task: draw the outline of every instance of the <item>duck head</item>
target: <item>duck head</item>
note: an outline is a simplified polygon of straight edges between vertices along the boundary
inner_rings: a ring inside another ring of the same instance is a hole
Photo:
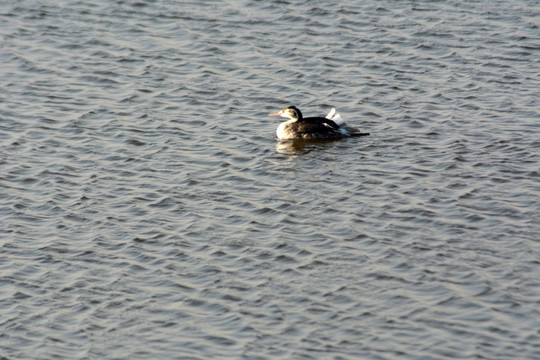
[[[303,116],[299,109],[294,106],[290,106],[280,110],[279,112],[271,114],[268,115],[271,116],[279,116],[291,119],[292,120],[301,120]]]

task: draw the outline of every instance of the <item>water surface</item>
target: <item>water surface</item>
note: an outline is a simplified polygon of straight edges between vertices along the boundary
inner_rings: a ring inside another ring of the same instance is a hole
[[[504,359],[540,359],[540,247],[538,241],[540,213],[539,3],[535,1],[468,2],[394,1],[365,2],[293,1],[44,1],[4,1],[0,6],[0,253],[0,357],[8,359]],[[333,105],[349,123],[372,135],[335,142],[279,143],[274,139],[278,121],[266,115],[293,103],[308,116],[325,114]]]

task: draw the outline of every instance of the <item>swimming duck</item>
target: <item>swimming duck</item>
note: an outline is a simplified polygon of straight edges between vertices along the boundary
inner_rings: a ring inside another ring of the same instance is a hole
[[[370,135],[367,133],[362,133],[359,129],[348,126],[334,108],[324,117],[308,117],[304,118],[300,110],[294,106],[289,106],[268,116],[280,116],[290,119],[281,123],[278,127],[276,132],[277,138],[281,140],[300,139],[307,139],[311,140],[322,139],[339,139],[347,137]]]

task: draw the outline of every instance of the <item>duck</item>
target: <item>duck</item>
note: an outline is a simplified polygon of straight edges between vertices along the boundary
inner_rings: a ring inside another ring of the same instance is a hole
[[[280,116],[290,119],[281,123],[278,127],[276,133],[278,140],[292,140],[296,139],[313,140],[331,140],[359,136],[366,136],[370,133],[364,133],[356,128],[348,126],[342,118],[340,114],[336,112],[335,108],[332,108],[326,117],[303,117],[302,112],[295,106],[288,106],[275,113],[269,114],[269,116]]]

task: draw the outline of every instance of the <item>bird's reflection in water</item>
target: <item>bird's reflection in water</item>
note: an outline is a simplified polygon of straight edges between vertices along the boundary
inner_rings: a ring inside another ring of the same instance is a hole
[[[307,154],[313,151],[323,150],[328,149],[331,145],[333,143],[339,142],[339,140],[294,140],[278,141],[276,145],[276,151],[282,154],[291,155],[295,156],[300,155]]]

